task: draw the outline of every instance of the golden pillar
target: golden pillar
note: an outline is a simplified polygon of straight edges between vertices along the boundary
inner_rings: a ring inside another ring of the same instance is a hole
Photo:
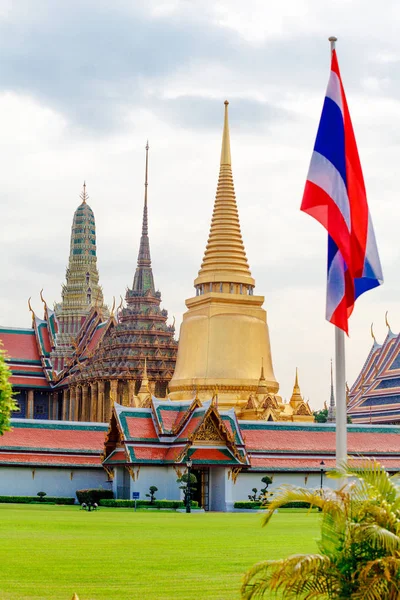
[[[98,422],[99,421],[98,412],[98,387],[97,382],[93,382],[90,384],[91,392],[91,397],[90,406],[91,404],[90,420],[94,422]]]
[[[136,406],[135,397],[135,380],[129,380],[128,383],[128,405],[131,406]]]
[[[34,417],[34,391],[32,390],[28,390],[27,395],[27,406],[26,415],[28,419],[33,419]]]
[[[81,420],[84,421],[89,421],[90,415],[89,409],[88,394],[88,386],[89,385],[85,384],[82,387],[82,416]]]
[[[76,388],[75,398],[74,417],[74,421],[78,421],[81,420],[81,416],[82,396],[82,389],[80,385],[77,385]]]
[[[118,380],[114,379],[110,381],[110,398],[109,409],[109,413],[106,420],[107,421],[110,419],[114,403],[118,401],[117,395],[118,393]]]
[[[73,421],[75,417],[75,413],[76,393],[76,388],[77,387],[74,386],[70,387],[70,396],[69,413],[68,420]]]
[[[68,396],[69,398],[68,390],[66,387],[62,392],[62,404],[63,402],[62,409],[62,420],[64,421],[68,419],[68,408],[69,410],[68,403]]]
[[[223,408],[235,407],[239,410],[246,403],[250,393],[257,389],[261,366],[263,362],[268,392],[276,394],[279,389],[273,370],[266,311],[262,307],[265,297],[253,295],[255,281],[251,275],[242,239],[232,174],[228,114],[228,102],[226,102],[219,178],[208,242],[198,276],[195,281],[196,296],[186,301],[187,311],[184,315],[181,327],[176,367],[169,387],[171,400],[190,399],[194,389],[198,388],[200,400],[211,399],[217,386],[219,406]]]
[[[103,381],[98,381],[98,409],[97,420],[100,422],[105,422],[104,412],[105,404],[105,399],[104,395],[105,389],[105,382]]]

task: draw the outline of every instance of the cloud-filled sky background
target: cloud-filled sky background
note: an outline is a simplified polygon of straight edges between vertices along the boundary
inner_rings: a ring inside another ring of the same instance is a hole
[[[329,35],[336,35],[338,56],[358,145],[386,283],[359,299],[350,323],[350,337],[347,343],[347,381],[353,383],[371,346],[370,326],[372,321],[379,342],[386,334],[384,316],[387,309],[392,330],[400,331],[399,220],[398,164],[400,155],[400,52],[398,44],[399,2],[386,0],[384,11],[378,3],[359,0],[337,0],[334,4],[317,0],[286,0],[276,3],[254,0],[57,0],[0,0],[0,170],[1,236],[0,324],[18,327],[30,326],[27,298],[31,296],[34,309],[41,315],[40,289],[50,305],[59,300],[68,259],[71,223],[84,179],[96,220],[100,281],[109,304],[132,284],[139,242],[142,214],[145,143],[150,142],[149,221],[151,248],[156,285],[162,291],[163,305],[179,323],[201,262],[208,235],[218,175],[224,100],[229,99],[233,173],[245,247],[258,293],[265,296],[275,373],[284,398],[290,397],[297,365],[302,393],[316,409],[329,399],[330,359],[334,351],[334,328],[325,321],[326,235],[323,228],[299,209],[329,73]]]

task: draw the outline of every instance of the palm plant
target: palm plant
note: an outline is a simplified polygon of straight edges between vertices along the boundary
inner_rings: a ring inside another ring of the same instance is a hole
[[[346,478],[346,482],[338,489],[309,490],[292,486],[281,486],[270,503],[263,524],[269,523],[275,510],[290,502],[306,502],[321,509],[321,538],[318,544],[320,553],[308,555],[298,554],[279,560],[268,560],[257,564],[246,573],[242,587],[242,598],[249,600],[263,597],[267,591],[273,591],[285,599],[301,598],[305,600],[317,599],[342,600],[349,597],[355,600],[394,600],[400,598],[400,489],[398,476],[390,477],[376,461],[363,460],[355,466],[347,464],[330,475],[339,478]]]

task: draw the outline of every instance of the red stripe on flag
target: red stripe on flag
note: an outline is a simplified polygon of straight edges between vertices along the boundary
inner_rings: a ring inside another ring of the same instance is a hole
[[[344,275],[345,283],[345,293],[341,301],[335,310],[331,317],[330,322],[342,330],[348,335],[348,320],[353,311],[355,302],[355,298],[354,281],[349,271],[347,270]]]
[[[328,232],[340,250],[343,258],[347,265],[351,258],[351,237],[346,223],[340,210],[330,196],[321,188],[307,179],[301,206],[301,210],[316,219]]]
[[[351,262],[346,262],[354,278],[361,278],[363,274],[366,251],[368,230],[368,207],[364,180],[352,123],[342,82],[336,54],[333,50],[331,68],[338,76],[340,82],[344,116],[345,147],[346,165],[346,184],[350,206],[351,220],[351,254],[352,258]]]

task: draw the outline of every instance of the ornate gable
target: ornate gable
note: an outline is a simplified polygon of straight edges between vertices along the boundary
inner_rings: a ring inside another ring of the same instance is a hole
[[[215,413],[211,413],[203,422],[197,430],[194,436],[192,441],[197,445],[211,443],[214,445],[217,444],[225,445],[227,440],[226,439],[226,434],[222,431],[219,423],[211,416]]]

